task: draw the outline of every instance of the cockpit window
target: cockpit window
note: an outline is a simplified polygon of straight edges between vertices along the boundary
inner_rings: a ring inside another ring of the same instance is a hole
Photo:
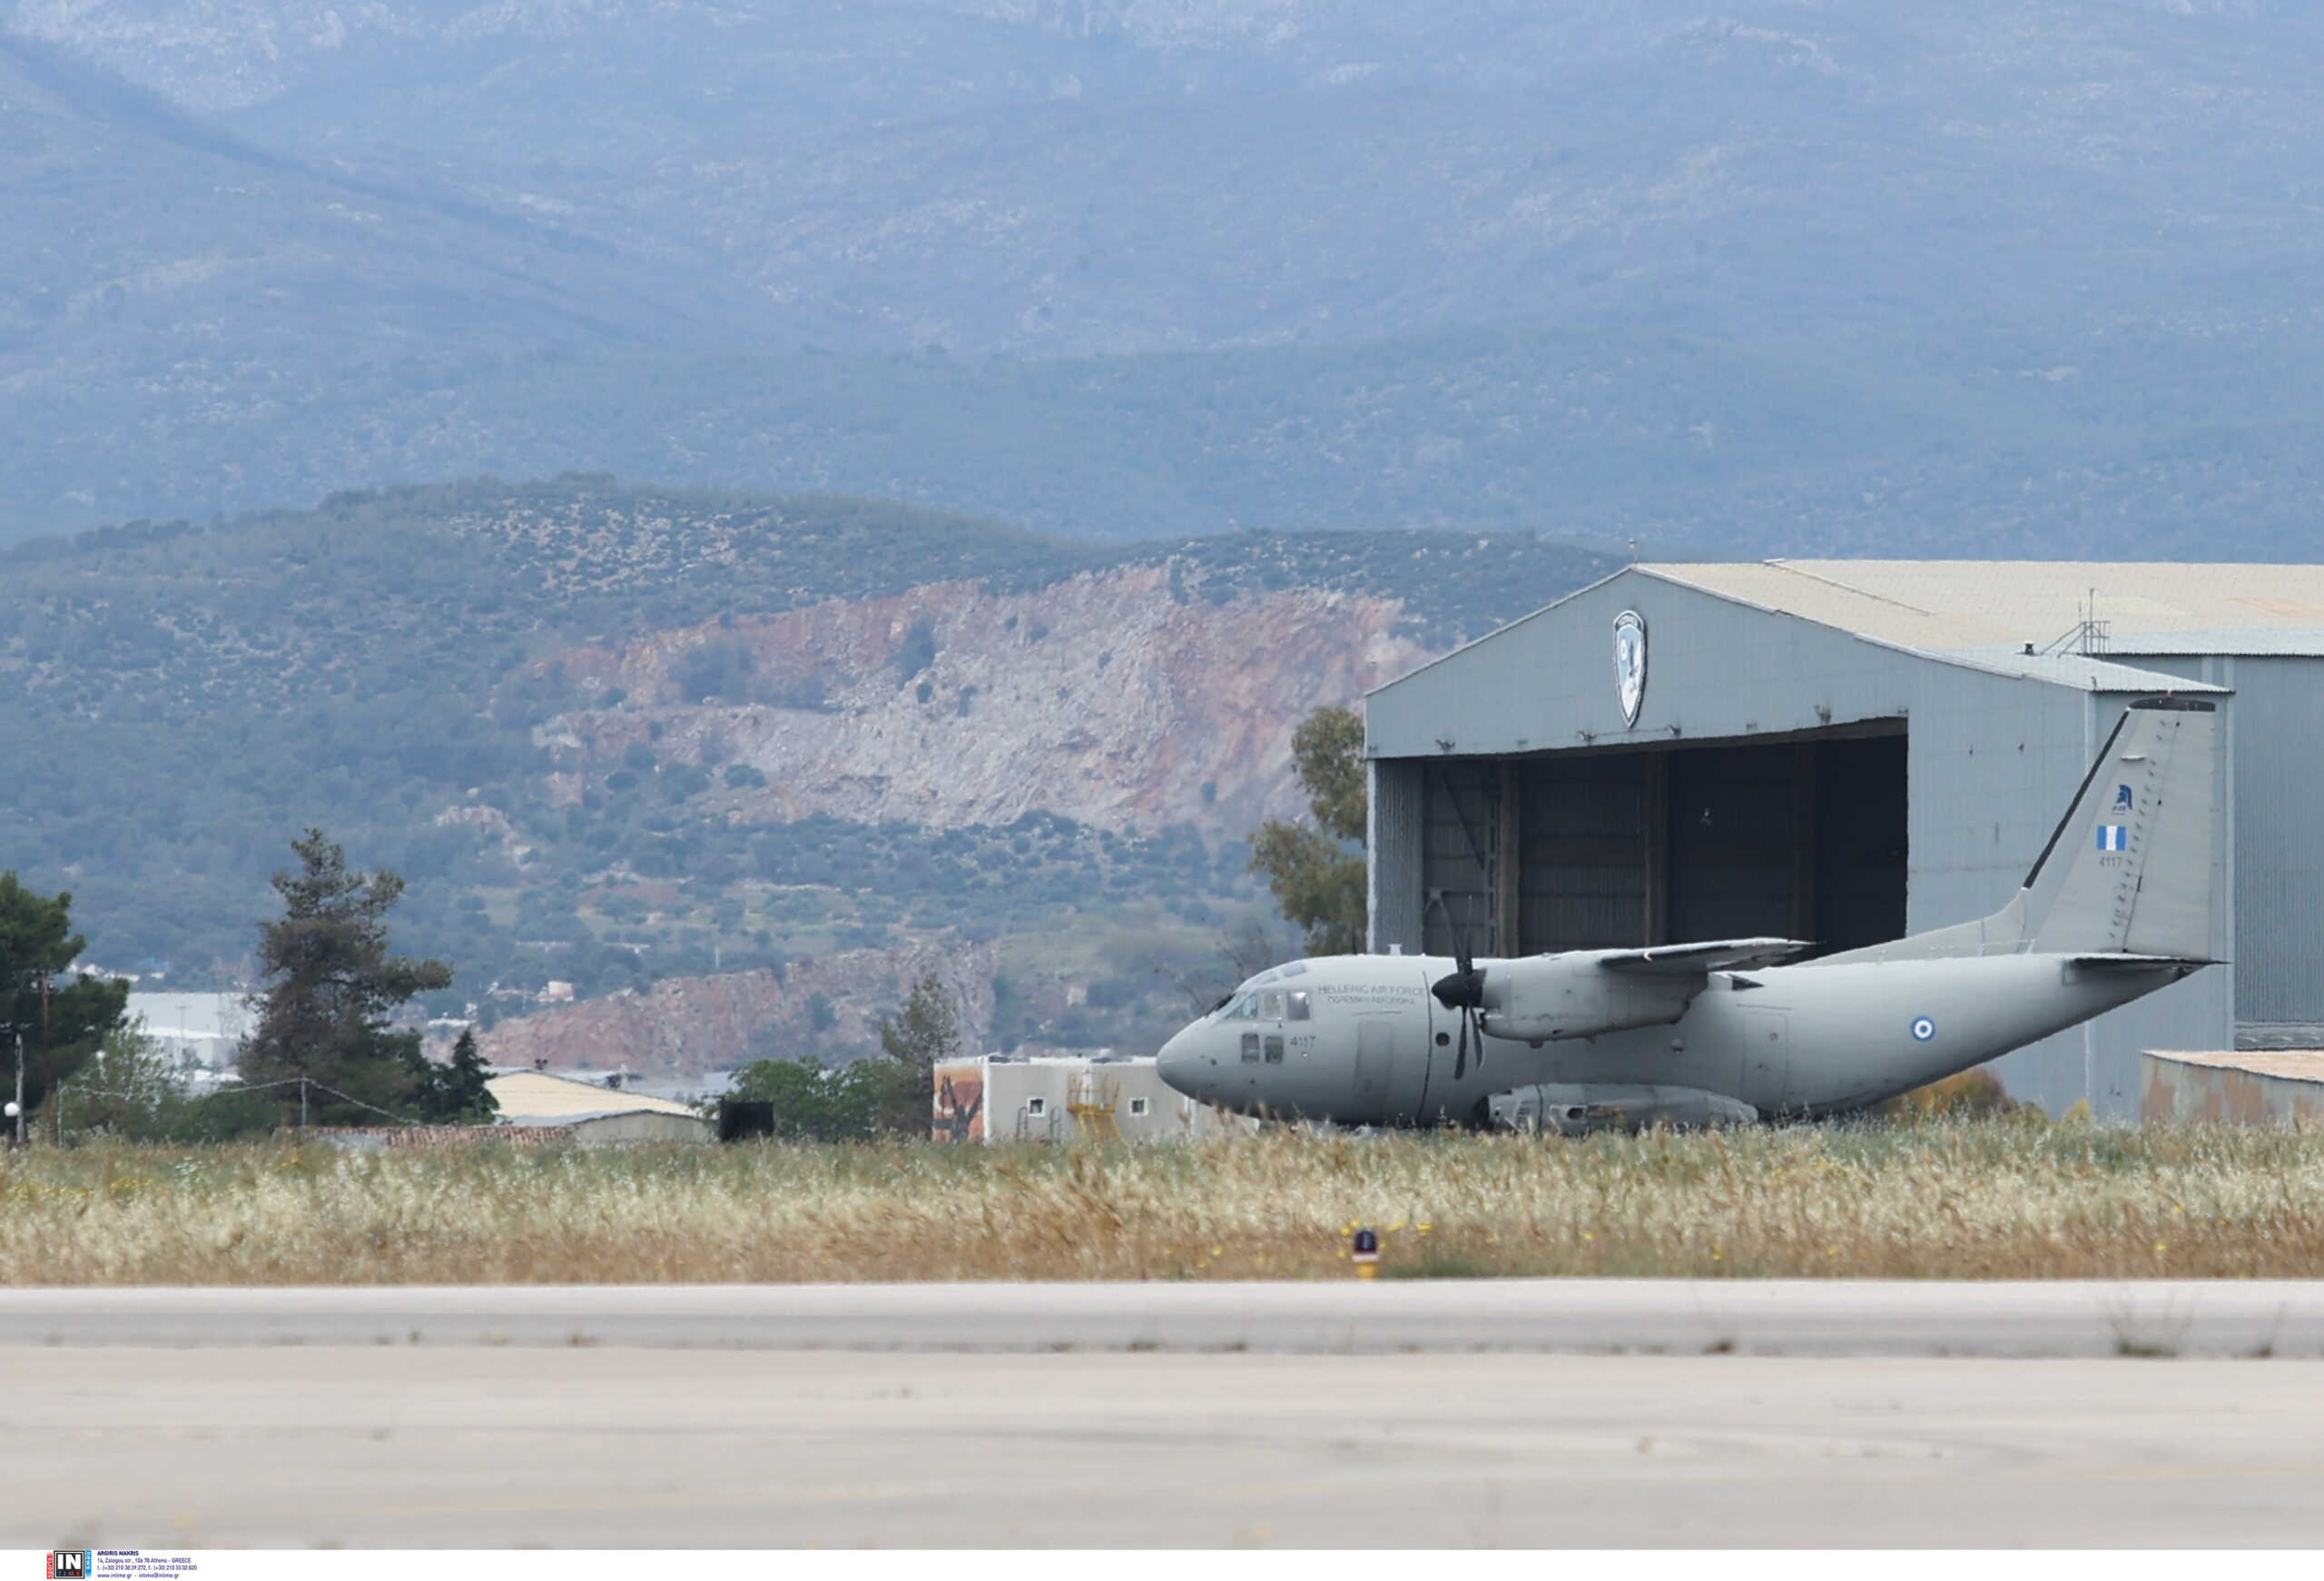
[[[1222,1019],[1237,1021],[1257,1019],[1259,1014],[1259,998],[1256,994],[1238,993],[1226,1007],[1222,1013]]]
[[[1305,962],[1294,962],[1278,968],[1275,974],[1284,979],[1289,979],[1306,973],[1308,967]]]
[[[1281,1020],[1284,1014],[1284,995],[1279,993],[1270,993],[1260,995],[1260,1019]]]
[[[1310,1007],[1309,995],[1306,991],[1297,991],[1286,994],[1287,1019],[1294,1021],[1307,1021],[1310,1017]]]

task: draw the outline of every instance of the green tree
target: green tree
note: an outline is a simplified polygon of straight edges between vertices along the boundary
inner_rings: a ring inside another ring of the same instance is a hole
[[[1252,868],[1263,875],[1285,916],[1305,931],[1306,949],[1313,954],[1352,954],[1364,947],[1367,916],[1366,879],[1364,848],[1367,818],[1363,721],[1353,708],[1326,706],[1314,710],[1294,733],[1293,748],[1295,775],[1309,798],[1314,826],[1270,819],[1253,836]]]
[[[881,1018],[879,1030],[882,1052],[890,1062],[890,1088],[881,1115],[882,1128],[901,1134],[927,1136],[931,1123],[936,1065],[959,1052],[963,1032],[952,996],[932,971],[917,981],[899,1013]]]
[[[205,1093],[190,1092],[185,1072],[171,1061],[160,1043],[147,1033],[141,1019],[128,1019],[112,1029],[90,1062],[70,1083],[60,1084],[57,1099],[66,1135],[99,1133],[131,1141],[186,1144],[222,1141],[263,1133],[272,1128],[281,1110],[272,1094],[226,1087]]]
[[[71,892],[44,896],[23,885],[14,871],[0,873],[0,1061],[12,1064],[19,1037],[25,1054],[26,1114],[37,1111],[56,1082],[71,1078],[121,1021],[129,990],[126,981],[82,975],[60,984],[57,981],[85,947],[85,938],[71,930]],[[5,1078],[13,1092],[13,1068]]]
[[[69,1130],[108,1131],[141,1141],[159,1138],[165,1109],[184,1097],[184,1082],[156,1039],[147,1033],[143,1018],[126,1018],[109,1032],[75,1083],[67,1087],[64,1119]]]
[[[423,1061],[413,1100],[416,1118],[436,1124],[491,1124],[498,1112],[497,1102],[487,1085],[489,1069],[479,1052],[472,1028],[461,1031],[447,1065]]]
[[[737,1100],[770,1102],[773,1108],[775,1138],[785,1141],[866,1141],[876,1135],[894,1087],[894,1069],[885,1061],[862,1060],[833,1069],[812,1058],[756,1060],[737,1072],[728,1095]]]
[[[281,919],[261,924],[259,956],[266,985],[260,996],[258,1024],[242,1044],[239,1063],[244,1082],[251,1086],[302,1077],[333,1092],[309,1091],[309,1119],[330,1123],[377,1123],[379,1111],[409,1116],[430,1074],[416,1031],[396,1031],[388,1014],[421,993],[448,987],[453,971],[441,962],[390,954],[385,917],[404,891],[401,877],[384,868],[368,874],[349,870],[342,848],[311,827],[292,845],[300,867],[276,872],[271,883],[285,905]]]

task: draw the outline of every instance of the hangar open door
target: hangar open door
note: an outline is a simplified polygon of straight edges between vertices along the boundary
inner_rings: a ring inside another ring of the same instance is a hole
[[[1462,929],[1479,954],[1505,954],[1764,935],[1812,938],[1826,954],[1904,935],[1907,857],[1906,739],[1902,720],[1773,742],[1725,743],[1432,761],[1422,766],[1423,939],[1431,954],[1452,954]]]

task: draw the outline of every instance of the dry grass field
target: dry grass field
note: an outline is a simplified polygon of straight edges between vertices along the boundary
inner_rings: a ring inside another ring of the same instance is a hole
[[[2324,1277],[2324,1134],[2216,1127],[2120,1129],[2003,1116],[1546,1141],[1509,1135],[1361,1138],[1281,1132],[1203,1144],[1078,1150],[886,1144],[586,1151],[497,1146],[362,1154],[284,1144],[188,1151],[104,1144],[12,1154],[0,1162],[0,1278],[12,1284],[1294,1279],[1346,1277],[1346,1231],[1360,1221],[1382,1230],[1384,1276],[1585,1275],[1962,1278]]]

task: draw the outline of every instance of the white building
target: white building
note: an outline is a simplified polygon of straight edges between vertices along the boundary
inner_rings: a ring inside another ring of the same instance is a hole
[[[248,995],[241,993],[130,993],[125,1015],[133,1022],[143,1021],[144,1033],[154,1040],[172,1064],[196,1063],[214,1071],[230,1069],[236,1063],[240,1043],[256,1020]]]
[[[1178,1140],[1256,1129],[1256,1122],[1216,1109],[1179,1093],[1161,1081],[1153,1056],[1068,1055],[1019,1056],[990,1054],[978,1058],[943,1062],[936,1067],[931,1135],[939,1141],[976,1142]]]

